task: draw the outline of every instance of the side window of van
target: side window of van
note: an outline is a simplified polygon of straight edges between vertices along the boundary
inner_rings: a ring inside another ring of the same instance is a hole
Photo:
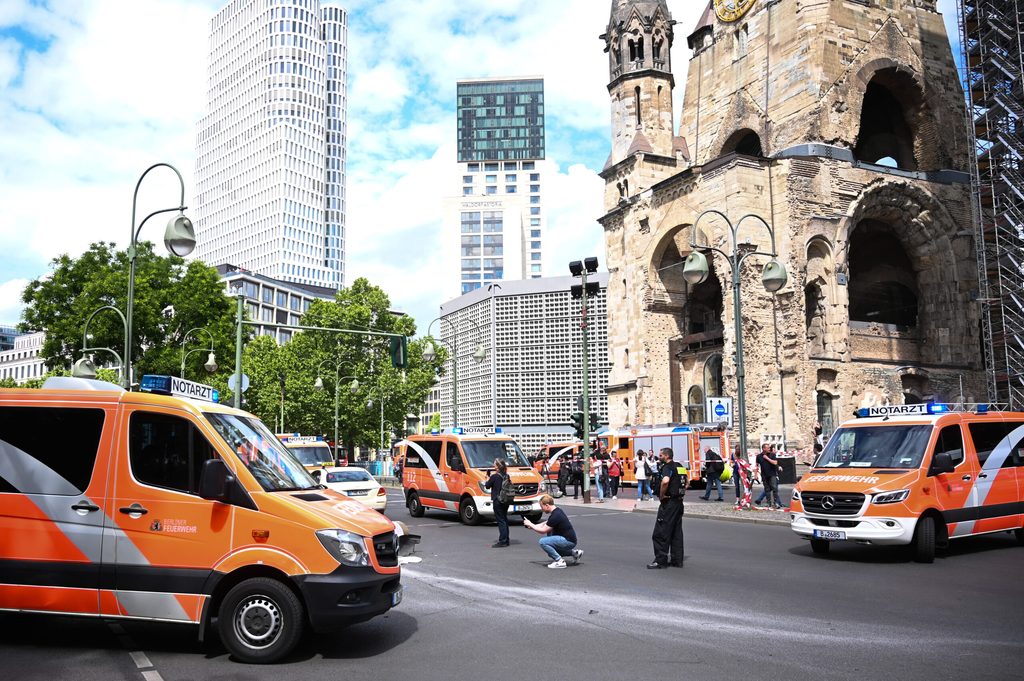
[[[935,448],[934,454],[944,453],[949,454],[954,466],[958,466],[964,460],[963,441],[961,427],[958,425],[952,425],[943,428],[940,432]]]
[[[428,468],[427,462],[423,461],[423,456],[418,448],[422,449],[430,459],[435,467],[440,458],[443,442],[439,440],[424,441],[411,442],[406,447],[406,466],[409,468]]]
[[[144,484],[191,494],[197,494],[203,463],[216,456],[213,449],[204,436],[186,419],[165,414],[139,411],[132,414],[130,424],[130,456],[131,470],[136,480]]]
[[[446,461],[450,470],[457,471],[464,471],[465,469],[460,452],[458,447],[453,445],[448,445],[445,451]]]
[[[105,415],[103,410],[83,408],[16,407],[0,406],[0,493],[45,494],[74,496],[83,493],[88,486],[97,456]]]
[[[980,463],[983,466],[991,454],[1006,437],[1024,425],[1020,422],[978,422],[967,425]],[[1001,467],[1012,467],[1016,465],[1022,465],[1021,458],[1022,437],[1016,437],[1009,443],[1010,449]]]

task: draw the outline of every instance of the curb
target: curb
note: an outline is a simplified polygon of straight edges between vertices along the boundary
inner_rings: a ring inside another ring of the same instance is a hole
[[[703,513],[699,511],[693,512],[688,509],[684,511],[684,518],[708,520],[715,520],[738,523],[782,526],[789,527],[790,523],[788,520],[739,516],[727,516],[707,513]],[[657,508],[635,509],[631,512],[657,515]]]

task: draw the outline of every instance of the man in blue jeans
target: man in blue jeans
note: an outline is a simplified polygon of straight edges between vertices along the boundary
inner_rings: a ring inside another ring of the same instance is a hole
[[[562,509],[556,508],[553,498],[549,495],[543,495],[540,500],[541,509],[549,515],[546,521],[536,525],[524,517],[524,526],[544,536],[538,541],[541,547],[553,561],[546,567],[554,569],[563,569],[568,566],[564,559],[568,557],[572,559],[573,564],[577,564],[583,554],[582,550],[575,548],[577,543],[577,537],[573,527],[567,516]]]

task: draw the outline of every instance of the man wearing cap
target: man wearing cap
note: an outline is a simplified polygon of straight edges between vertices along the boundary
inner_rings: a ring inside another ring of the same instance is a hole
[[[654,561],[647,565],[647,569],[660,569],[670,566],[683,568],[683,531],[682,527],[683,505],[683,496],[688,478],[688,472],[684,465],[673,460],[674,455],[672,448],[661,448],[659,455],[661,463],[659,468],[660,486],[655,492],[659,496],[660,502],[655,528],[652,535],[655,557]]]
[[[720,478],[724,470],[724,463],[722,457],[710,447],[705,452],[705,463],[704,467],[706,483],[706,489],[705,493],[701,498],[706,501],[709,500],[713,485],[717,490],[718,496],[716,501],[720,502],[724,501],[724,493],[722,483]]]

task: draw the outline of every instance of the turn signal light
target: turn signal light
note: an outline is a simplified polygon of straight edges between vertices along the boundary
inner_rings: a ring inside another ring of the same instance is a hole
[[[252,535],[253,539],[257,541],[268,541],[270,534],[270,530],[253,530]]]

